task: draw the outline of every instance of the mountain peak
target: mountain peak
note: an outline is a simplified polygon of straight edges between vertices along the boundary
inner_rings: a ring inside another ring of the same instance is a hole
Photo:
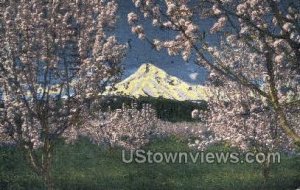
[[[147,73],[149,73],[151,69],[151,71],[152,71],[156,70],[154,71],[162,72],[166,72],[161,69],[150,63],[145,63],[141,65],[136,72],[139,72],[144,73],[142,72]]]
[[[142,96],[161,97],[168,99],[172,99],[181,101],[188,100],[207,100],[207,94],[204,86],[196,85],[192,85],[184,82],[176,77],[172,76],[168,74],[163,70],[149,63],[143,63],[136,72],[127,78],[116,85],[116,89],[112,94],[118,94],[131,96],[138,97]]]

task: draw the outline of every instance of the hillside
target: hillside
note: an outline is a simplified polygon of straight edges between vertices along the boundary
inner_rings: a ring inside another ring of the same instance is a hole
[[[205,89],[205,87],[197,85],[192,85],[185,82],[181,80],[176,77],[170,75],[161,69],[151,64],[142,64],[136,72],[124,80],[119,83],[115,86],[116,90],[113,91],[112,94],[117,95],[123,95],[137,97],[161,97],[167,99],[177,100],[181,101],[192,100],[207,100],[207,95]]]

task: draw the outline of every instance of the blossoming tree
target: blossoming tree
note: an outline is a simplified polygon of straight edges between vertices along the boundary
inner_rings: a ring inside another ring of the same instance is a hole
[[[139,110],[137,104],[134,103],[130,106],[123,104],[121,109],[109,110],[105,112],[100,110],[101,108],[86,116],[88,119],[83,123],[83,127],[71,127],[67,129],[66,138],[67,142],[72,142],[76,141],[80,137],[86,137],[93,143],[108,148],[121,147],[128,150],[132,150],[137,149],[147,144],[155,131],[155,128],[157,124],[157,119],[155,110],[151,108],[150,104],[144,104]]]
[[[68,127],[76,125],[81,121],[81,113],[85,108],[85,104],[102,92],[108,84],[112,85],[117,80],[121,70],[120,63],[125,54],[126,46],[118,44],[116,37],[112,34],[111,30],[115,23],[117,6],[116,1],[95,1],[91,0],[85,1],[79,0],[73,1],[69,0],[63,1],[58,0],[42,1],[35,0],[29,1],[3,1],[0,10],[0,78],[1,90],[4,95],[2,99],[4,107],[1,111],[1,117],[0,132],[9,136],[11,141],[23,148],[30,165],[37,174],[43,177],[47,189],[53,188],[50,174],[51,164],[51,156],[56,140],[61,137]],[[42,150],[42,154],[37,154],[38,147]]]
[[[211,85],[211,102],[209,125],[214,126],[212,130],[221,138],[230,139],[231,143],[243,148],[250,143],[245,139],[255,138],[257,147],[273,146],[275,142],[290,140],[296,145],[300,146],[299,115],[300,93],[299,89],[300,61],[300,21],[299,2],[290,0],[285,1],[273,0],[201,0],[197,1],[179,0],[151,1],[147,0],[132,0],[143,16],[152,20],[153,26],[159,29],[173,31],[174,35],[170,35],[170,39],[150,39],[142,25],[139,25],[139,15],[133,12],[128,14],[128,21],[132,28],[132,32],[137,34],[140,39],[147,39],[157,50],[166,49],[169,55],[176,55],[181,54],[184,60],[196,57],[195,63],[205,67],[210,71]],[[215,41],[220,42],[216,45]],[[291,145],[287,142],[286,146]]]

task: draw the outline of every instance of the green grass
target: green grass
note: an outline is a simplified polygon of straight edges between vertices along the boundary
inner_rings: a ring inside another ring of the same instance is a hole
[[[293,158],[283,157],[280,164],[273,165],[270,178],[266,183],[261,175],[260,165],[254,164],[205,164],[201,163],[175,164],[139,164],[135,163],[129,164],[122,163],[122,158],[121,150],[114,149],[110,150],[104,150],[95,145],[90,144],[87,140],[83,140],[73,145],[69,145],[62,143],[56,148],[54,159],[54,168],[53,173],[55,184],[57,189],[140,189],[243,189],[273,189],[296,189],[300,184],[300,162],[299,158]],[[39,177],[31,172],[24,161],[21,152],[14,148],[0,148],[0,189],[43,189],[42,182]],[[145,148],[145,150],[173,152],[174,151],[189,151],[186,143],[179,139],[173,138],[172,139],[158,140],[153,142]],[[215,147],[210,151],[219,151],[224,149],[220,147]]]

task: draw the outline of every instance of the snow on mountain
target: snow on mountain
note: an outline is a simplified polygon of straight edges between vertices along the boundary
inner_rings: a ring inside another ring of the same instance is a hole
[[[114,90],[112,94],[120,95],[124,95],[136,97],[144,96],[157,97],[162,97],[168,99],[172,99],[181,101],[190,100],[207,100],[207,94],[204,86],[196,85],[189,84],[174,76],[169,75],[163,70],[151,64],[147,63],[140,66],[138,70],[127,78],[116,85]]]

